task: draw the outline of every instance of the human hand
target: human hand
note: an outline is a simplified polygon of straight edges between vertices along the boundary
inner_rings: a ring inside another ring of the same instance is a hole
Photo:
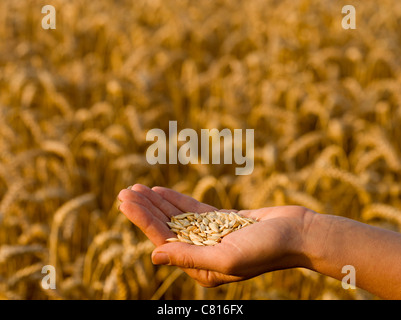
[[[143,185],[136,184],[130,189],[125,189],[120,192],[118,197],[121,202],[120,211],[124,213],[131,222],[138,226],[153,243],[157,246],[152,255],[152,263],[178,266],[199,283],[207,288],[230,282],[248,279],[266,272],[286,268],[306,266],[308,262],[303,252],[304,234],[313,212],[303,207],[295,206],[287,206],[263,208],[255,210],[247,210],[237,211],[241,215],[260,221],[231,233],[224,237],[221,242],[214,246],[197,246],[179,242],[166,243],[166,239],[176,236],[168,227],[166,222],[170,221],[170,217],[185,212],[204,212],[218,210],[214,207],[200,202],[188,196],[163,187],[155,187],[151,189]],[[234,210],[219,210],[229,212]]]

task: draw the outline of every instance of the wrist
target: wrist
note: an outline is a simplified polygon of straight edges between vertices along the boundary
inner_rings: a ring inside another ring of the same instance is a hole
[[[281,268],[285,269],[302,267],[314,270],[313,269],[315,261],[319,260],[320,250],[318,247],[319,242],[319,226],[320,222],[317,221],[321,215],[305,207],[296,206],[292,208],[292,213],[288,218],[287,222],[289,222],[287,232],[284,232],[284,239],[282,239],[285,244],[283,260],[281,260]]]
[[[349,220],[349,219],[343,217],[316,213],[312,211],[305,216],[304,228],[302,234],[302,255],[304,258],[303,262],[303,267],[325,274],[331,273],[329,261],[334,260],[331,262],[337,262],[336,260],[340,258],[339,251],[341,252],[342,244],[340,235],[332,239],[333,233],[338,233],[339,231],[337,227],[338,223],[342,223]]]
[[[316,271],[315,266],[322,256],[321,243],[322,238],[321,237],[322,226],[326,222],[321,220],[324,215],[315,212],[305,207],[304,210],[301,221],[296,229],[296,234],[293,238],[294,240],[292,246],[291,246],[294,257],[295,264],[294,267],[302,267]]]

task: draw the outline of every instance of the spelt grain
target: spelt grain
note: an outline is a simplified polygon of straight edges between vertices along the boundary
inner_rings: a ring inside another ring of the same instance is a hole
[[[256,220],[240,216],[239,214],[233,212],[229,213],[213,211],[215,212],[195,213],[184,213],[172,217],[170,222],[166,222],[169,227],[177,236],[176,238],[170,238],[165,240],[168,242],[175,242],[179,241],[200,246],[213,246],[220,242],[223,237],[232,232],[251,224],[257,222]]]

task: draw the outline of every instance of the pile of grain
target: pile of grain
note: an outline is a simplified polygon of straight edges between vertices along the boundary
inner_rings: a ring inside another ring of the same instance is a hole
[[[178,241],[201,246],[205,246],[215,245],[220,242],[223,237],[232,232],[254,223],[258,221],[253,219],[240,216],[240,215],[234,212],[227,213],[225,212],[212,211],[214,212],[196,213],[184,213],[172,217],[170,222],[166,222],[170,228],[177,236],[177,238],[170,238],[165,241],[172,242]]]

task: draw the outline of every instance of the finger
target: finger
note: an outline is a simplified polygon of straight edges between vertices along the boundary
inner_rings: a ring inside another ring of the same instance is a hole
[[[139,227],[152,242],[157,246],[163,244],[167,238],[174,237],[175,235],[168,227],[164,222],[158,219],[145,207],[140,204],[134,202],[128,201],[124,201],[119,208],[130,221]]]
[[[244,280],[244,278],[239,276],[228,275],[218,272],[209,270],[197,269],[191,269],[187,268],[182,270],[187,273],[190,277],[194,279],[203,287],[210,288],[218,286],[222,284],[239,281]]]
[[[135,184],[131,189],[141,194],[145,197],[165,214],[167,217],[171,218],[171,216],[176,215],[182,213],[182,211],[171,203],[165,199],[159,194],[154,191],[148,187],[140,184]]]
[[[243,280],[244,278],[241,276],[226,274],[229,270],[223,262],[224,258],[220,252],[215,250],[215,253],[204,253],[206,248],[209,252],[212,247],[200,247],[183,243],[173,243],[164,245],[155,249],[152,255],[152,260],[154,264],[165,264],[178,266],[182,269],[191,277],[204,287],[211,288],[226,283]],[[178,245],[180,249],[176,249]]]
[[[155,249],[152,254],[152,260],[154,264],[162,264],[173,265],[182,268],[210,270],[223,273],[227,273],[230,260],[228,256],[224,251],[223,245],[219,244],[215,246],[198,246],[178,242],[174,243],[168,243],[160,246]]]
[[[165,199],[183,212],[204,212],[217,210],[218,209],[207,204],[202,203],[191,197],[187,195],[182,194],[174,190],[162,187],[153,187],[152,190],[160,195]]]
[[[146,197],[143,195],[135,191],[126,189],[124,189],[119,192],[118,198],[121,202],[128,201],[137,203],[145,207],[146,208],[159,219],[162,221],[167,222],[171,220],[157,207]]]

